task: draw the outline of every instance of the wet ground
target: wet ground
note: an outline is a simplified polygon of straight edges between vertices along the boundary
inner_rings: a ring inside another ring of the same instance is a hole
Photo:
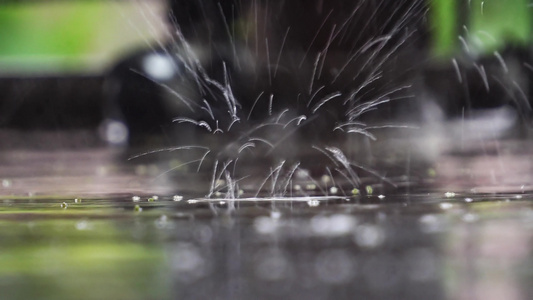
[[[394,177],[395,189],[375,178],[364,182],[357,191],[322,177],[292,182],[284,197],[260,190],[261,180],[252,188],[242,183],[243,192],[233,191],[234,199],[227,199],[227,187],[206,197],[205,185],[194,186],[190,178],[177,171],[166,173],[175,162],[155,162],[146,160],[125,164],[118,151],[92,144],[91,136],[74,132],[76,143],[70,137],[49,135],[31,138],[39,147],[4,146],[0,156],[0,246],[0,294],[2,299],[365,299],[531,299],[533,274],[533,211],[531,187],[532,162],[530,142],[522,140],[490,141],[469,145],[472,151],[442,151],[429,166],[411,157],[392,162],[403,167],[404,176]],[[2,133],[11,141],[24,140],[24,134]]]

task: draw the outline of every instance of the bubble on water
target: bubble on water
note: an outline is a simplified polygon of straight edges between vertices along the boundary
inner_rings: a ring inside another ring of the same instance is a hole
[[[439,206],[441,209],[446,210],[450,209],[454,206],[453,205],[452,203],[442,202],[444,203],[440,203]]]
[[[376,225],[369,224],[365,224],[357,227],[354,235],[354,239],[357,244],[362,247],[367,248],[375,248],[381,246],[384,242],[386,237],[384,230],[380,227]]]
[[[181,201],[183,200],[183,196],[179,195],[174,195],[173,197],[173,201]]]
[[[320,205],[320,202],[317,200],[314,199],[312,200],[307,201],[308,206],[312,207],[316,207]]]
[[[277,219],[273,219],[269,217],[263,216],[261,216],[254,219],[254,227],[257,232],[261,234],[275,234],[279,226]]]
[[[286,279],[290,275],[291,263],[283,252],[278,249],[268,249],[259,252],[255,257],[255,264],[254,262],[255,270],[255,275],[259,278],[263,280],[270,281],[277,281]]]
[[[316,258],[314,264],[315,271],[318,278],[321,281],[328,284],[346,284],[356,275],[356,266],[354,258],[348,251],[341,249],[334,249],[332,250],[326,250],[321,252]]]
[[[135,202],[139,202],[140,201],[140,197],[138,196],[132,196],[132,201]]]
[[[192,244],[183,242],[177,244],[176,248],[171,251],[171,264],[172,268],[176,273],[174,278],[182,282],[191,283],[205,276],[208,272],[208,268],[206,260],[200,253],[200,249]]]
[[[405,265],[409,279],[413,281],[424,282],[432,281],[436,279],[439,271],[439,267],[436,254],[430,249],[426,248],[416,248],[408,251],[404,258]]]
[[[341,236],[350,233],[357,224],[356,219],[352,216],[340,214],[329,216],[317,216],[313,217],[310,221],[310,227],[313,232],[318,235],[329,236]]]

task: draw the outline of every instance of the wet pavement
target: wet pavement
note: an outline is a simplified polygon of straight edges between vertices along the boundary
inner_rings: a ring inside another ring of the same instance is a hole
[[[124,164],[116,150],[99,147],[52,147],[39,151],[32,149],[6,149],[1,152],[0,223],[0,295],[5,299],[366,299],[532,299],[533,293],[530,283],[533,278],[533,211],[531,187],[531,164],[529,142],[485,143],[482,151],[471,154],[444,153],[428,167],[418,168],[414,159],[403,177],[394,177],[397,188],[393,189],[378,179],[361,178],[362,183],[357,190],[336,178],[295,176],[284,191],[264,177],[256,178],[253,189],[243,182],[233,186],[222,176],[211,185],[212,174],[205,174],[206,185],[191,186],[192,179],[179,172],[167,172],[175,162],[145,161]]]

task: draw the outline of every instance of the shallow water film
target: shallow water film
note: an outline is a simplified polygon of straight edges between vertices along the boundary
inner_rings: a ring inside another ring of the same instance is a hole
[[[533,295],[530,283],[533,278],[532,268],[533,209],[530,187],[531,160],[522,158],[528,143],[522,142],[518,153],[492,157],[482,154],[467,159],[472,165],[457,162],[467,158],[455,156],[445,157],[422,177],[397,178],[410,186],[392,190],[384,185],[373,183],[357,191],[335,189],[329,180],[301,180],[301,191],[285,196],[266,195],[244,192],[231,199],[222,194],[208,198],[196,196],[194,189],[175,181],[157,182],[148,170],[158,166],[113,164],[114,153],[107,150],[8,151],[4,153],[0,207],[0,288],[3,299],[335,299],[429,299],[530,299]],[[486,179],[492,170],[506,178]],[[518,168],[513,160],[519,160],[523,166]],[[502,161],[496,166],[492,164],[496,158]],[[476,170],[477,163],[485,167]]]

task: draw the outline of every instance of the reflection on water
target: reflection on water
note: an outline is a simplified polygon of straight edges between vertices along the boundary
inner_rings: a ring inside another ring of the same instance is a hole
[[[133,202],[131,195],[113,199],[89,199],[3,198],[0,210],[0,240],[2,244],[0,255],[0,285],[4,299],[211,299],[290,299],[352,299],[355,294],[365,299],[530,299],[533,293],[529,283],[532,278],[531,244],[533,221],[533,209],[526,194],[471,196],[467,202],[460,194],[453,197],[431,194],[412,205],[398,197],[384,201],[376,197],[367,200],[374,204],[359,204],[358,198],[316,198],[320,205],[282,199],[237,202],[232,210],[229,201],[176,201],[171,197],[160,197],[156,200],[143,196]],[[135,205],[142,207],[142,211],[135,211]]]
[[[532,243],[533,213],[531,186],[532,169],[528,144],[484,144],[481,150],[470,155],[449,153],[438,157],[429,168],[412,160],[405,162],[391,161],[401,166],[400,176],[390,175],[397,187],[393,189],[379,180],[364,178],[358,190],[334,178],[309,173],[275,186],[270,180],[240,184],[242,191],[215,188],[225,177],[215,180],[209,199],[197,197],[207,195],[186,172],[165,173],[176,162],[161,160],[142,160],[122,165],[113,150],[94,148],[37,151],[33,150],[3,150],[0,157],[0,299],[354,299],[532,299],[533,291],[529,284],[533,277]],[[290,198],[276,196],[275,189],[284,190]],[[264,193],[258,194],[260,184],[264,186]],[[211,182],[211,173],[202,180]]]

